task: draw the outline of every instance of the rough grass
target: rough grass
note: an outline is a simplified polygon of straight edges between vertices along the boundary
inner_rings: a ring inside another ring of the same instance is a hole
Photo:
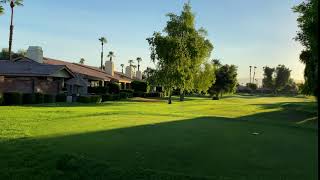
[[[228,96],[216,102],[206,98],[187,98],[184,103],[176,102],[168,106],[165,101],[155,100],[134,99],[129,101],[113,102],[96,105],[72,104],[56,104],[37,106],[8,106],[0,107],[0,179],[192,179],[243,180],[247,179],[258,180],[283,179],[298,180],[305,179],[312,180],[318,178],[318,148],[317,109],[313,98],[297,97],[266,97],[244,96]]]

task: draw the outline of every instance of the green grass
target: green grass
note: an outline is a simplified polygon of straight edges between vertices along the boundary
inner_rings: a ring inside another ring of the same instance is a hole
[[[187,98],[185,102],[175,102],[170,106],[164,101],[145,101],[137,98],[131,101],[111,102],[98,105],[62,104],[31,106],[7,106],[0,107],[0,179],[182,179],[247,180],[287,180],[314,180],[318,178],[318,144],[317,111],[316,104],[312,98],[298,97],[266,97],[244,96],[228,96],[216,102],[206,98]],[[256,131],[260,135],[253,135]]]

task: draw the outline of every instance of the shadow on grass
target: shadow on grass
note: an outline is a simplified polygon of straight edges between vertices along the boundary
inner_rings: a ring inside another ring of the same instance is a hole
[[[32,139],[28,138],[23,138],[11,140],[0,139],[0,179],[118,179],[182,179],[196,180],[204,179],[225,180],[229,179],[246,180],[284,180],[318,179],[318,149],[317,140],[318,131],[316,127],[311,128],[295,122],[300,122],[311,117],[311,115],[302,111],[294,112],[299,108],[283,106],[282,110],[234,118],[214,117],[203,117],[156,124],[151,124],[112,130],[69,135],[56,137]]]

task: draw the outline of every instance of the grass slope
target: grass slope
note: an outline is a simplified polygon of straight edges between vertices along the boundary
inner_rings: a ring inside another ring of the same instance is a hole
[[[312,180],[318,178],[318,131],[316,118],[317,114],[316,105],[312,99],[297,97],[274,97],[230,96],[218,101],[214,101],[204,98],[187,98],[186,103],[175,102],[171,106],[162,101],[135,99],[131,101],[110,102],[99,105],[61,104],[36,106],[16,106],[0,107],[0,179],[193,179],[213,179],[220,180],[235,179],[239,180],[252,179],[294,180],[307,179]],[[260,135],[253,135],[256,131]]]

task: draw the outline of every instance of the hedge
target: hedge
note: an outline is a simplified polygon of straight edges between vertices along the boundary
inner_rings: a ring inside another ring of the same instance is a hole
[[[36,102],[36,95],[32,93],[30,94],[23,94],[23,104],[36,104],[37,100]]]
[[[104,94],[106,95],[102,95],[102,102],[109,101],[113,101],[120,100],[120,94]]]
[[[45,94],[44,97],[44,103],[55,103],[56,101],[56,96],[54,95]]]
[[[144,93],[144,97],[162,97],[160,98],[164,97],[164,93],[158,92],[154,92],[150,93]]]
[[[106,87],[102,87],[98,86],[100,87],[88,87],[88,93],[93,94],[105,94],[109,92],[109,87],[105,86]]]
[[[84,103],[101,103],[102,101],[102,96],[98,95],[93,95],[91,96],[80,96],[77,98],[77,102]]]
[[[136,92],[134,92],[133,95],[133,97],[145,97],[145,93],[140,91]]]
[[[3,96],[2,92],[1,94],[0,92],[0,105],[2,105],[4,101]]]
[[[4,104],[7,105],[21,105],[23,102],[23,95],[21,93],[15,92],[7,92],[3,94]]]
[[[67,100],[67,96],[64,94],[59,94],[57,95],[56,96],[56,102],[66,102]]]
[[[119,94],[120,92],[120,85],[116,83],[109,83],[107,84],[108,92],[111,94]]]
[[[36,102],[37,104],[41,104],[44,103],[44,94],[40,93],[37,93],[35,94],[36,98]]]
[[[132,81],[131,84],[132,89],[136,92],[147,92],[147,87],[148,87],[146,82],[140,81]]]

